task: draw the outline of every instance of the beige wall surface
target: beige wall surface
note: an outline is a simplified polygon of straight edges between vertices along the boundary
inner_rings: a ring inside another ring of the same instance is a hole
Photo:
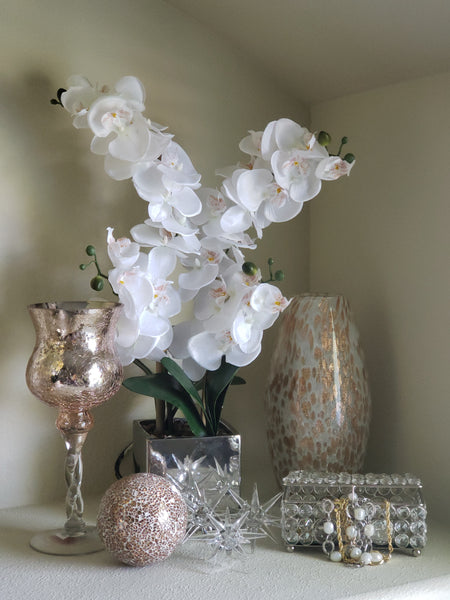
[[[2,339],[0,367],[1,391],[0,449],[1,467],[0,506],[31,503],[64,497],[63,445],[54,426],[55,411],[40,403],[27,389],[24,378],[26,364],[34,343],[34,331],[25,307],[30,303],[55,299],[81,299],[91,296],[87,274],[79,271],[77,265],[84,260],[84,248],[89,242],[97,246],[106,269],[105,242],[106,226],[115,226],[117,235],[127,235],[130,227],[146,218],[146,203],[137,197],[130,182],[113,182],[103,171],[102,159],[89,153],[90,134],[73,129],[69,115],[48,101],[71,74],[83,74],[95,82],[112,83],[128,73],[141,78],[148,92],[146,115],[167,126],[191,157],[206,185],[216,185],[215,168],[237,163],[243,157],[236,146],[249,129],[262,129],[268,121],[285,115],[305,124],[308,114],[304,106],[275,87],[265,73],[205,29],[159,0],[80,0],[76,2],[3,0],[0,9],[0,131],[1,273],[1,313]],[[87,438],[84,456],[84,494],[101,493],[113,479],[113,466],[116,456],[130,440],[132,418],[152,416],[151,400],[137,398],[123,390],[112,401],[94,410],[96,425]],[[241,372],[249,384],[231,394],[224,414],[244,435],[244,477],[251,488],[258,464],[257,478],[267,478],[269,488],[272,476],[266,446],[263,411],[264,376],[270,355],[267,342],[258,362]],[[265,235],[257,254],[259,262],[273,254],[286,271],[285,294],[292,294],[308,285],[308,230],[306,213],[287,226],[275,225]]]
[[[353,307],[365,351],[371,384],[373,407],[367,469],[376,472],[414,472],[423,479],[425,498],[428,502],[432,517],[448,518],[448,500],[450,493],[449,435],[450,413],[448,373],[449,368],[450,298],[449,264],[450,186],[449,151],[450,117],[450,73],[407,82],[321,104],[312,108],[313,125],[350,138],[349,149],[357,155],[357,162],[351,176],[351,185],[344,186],[340,183],[311,208],[311,288],[344,293]]]

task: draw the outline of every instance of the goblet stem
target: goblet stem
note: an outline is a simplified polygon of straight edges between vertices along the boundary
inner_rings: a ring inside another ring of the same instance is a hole
[[[83,472],[81,451],[89,431],[93,426],[94,421],[92,415],[89,410],[73,411],[67,411],[61,408],[56,421],[56,425],[60,432],[64,441],[66,448],[65,471],[65,479],[67,488],[66,499],[66,512],[67,520],[64,527],[65,531],[71,536],[81,535],[86,532],[86,525],[82,517],[83,516],[84,506],[81,491],[82,476]]]
[[[67,451],[65,462],[65,477],[67,489],[66,500],[66,513],[67,519],[64,528],[70,536],[84,534],[86,530],[86,524],[83,519],[84,505],[81,492],[82,474],[83,472],[81,451],[87,436],[87,432],[83,433],[70,433],[61,431]]]

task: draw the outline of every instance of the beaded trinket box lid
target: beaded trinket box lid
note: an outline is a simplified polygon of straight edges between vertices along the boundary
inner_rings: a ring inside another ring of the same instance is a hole
[[[427,512],[422,493],[422,485],[419,478],[411,474],[358,474],[293,471],[283,479],[282,520],[282,537],[289,551],[299,547],[322,546],[323,551],[333,560],[362,564],[379,564],[389,559],[395,548],[407,549],[417,557],[426,543],[426,520]]]

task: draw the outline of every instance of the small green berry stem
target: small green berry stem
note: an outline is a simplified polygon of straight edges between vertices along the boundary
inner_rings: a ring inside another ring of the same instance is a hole
[[[103,281],[104,279],[110,284],[111,290],[112,288],[107,275],[103,273],[97,259],[96,251],[94,246],[90,244],[85,249],[86,254],[92,258],[88,263],[83,263],[79,265],[80,270],[84,270],[93,263],[95,266],[97,271],[97,275],[91,279],[90,284],[91,288],[98,292],[102,291],[104,286]],[[117,296],[113,289],[113,294]]]
[[[276,281],[281,281],[284,279],[284,275],[283,271],[279,270],[277,270],[273,275],[272,267],[275,261],[274,262],[273,258],[269,258],[267,262],[269,271],[269,278],[265,280],[262,280],[262,283],[266,283]]]
[[[337,151],[337,156],[340,156],[343,146],[348,143],[348,139],[347,136],[343,136],[345,137],[342,137],[338,152]]]

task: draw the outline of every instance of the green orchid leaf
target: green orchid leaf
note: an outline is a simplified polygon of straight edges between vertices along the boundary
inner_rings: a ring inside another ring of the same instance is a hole
[[[215,432],[217,431],[227,390],[239,367],[229,364],[223,359],[219,368],[214,371],[208,371],[206,375],[205,386],[205,409],[208,413],[209,420],[212,422]]]
[[[230,364],[222,360],[220,367],[214,371],[208,371],[206,377],[206,383],[205,387],[208,396],[213,400],[217,399],[223,390],[227,388],[235,377],[236,372],[238,371],[239,367]]]
[[[175,378],[178,382],[197,404],[202,407],[202,403],[201,398],[194,384],[187,376],[180,366],[174,361],[168,357],[164,357],[161,361],[161,363],[168,373]]]
[[[153,374],[155,375],[131,377],[126,379],[123,383],[124,387],[136,393],[163,400],[175,406],[180,409],[185,417],[192,432],[195,436],[202,437],[207,434],[206,428],[202,422],[199,414],[190,396],[184,389],[174,387],[172,377],[165,373]]]

